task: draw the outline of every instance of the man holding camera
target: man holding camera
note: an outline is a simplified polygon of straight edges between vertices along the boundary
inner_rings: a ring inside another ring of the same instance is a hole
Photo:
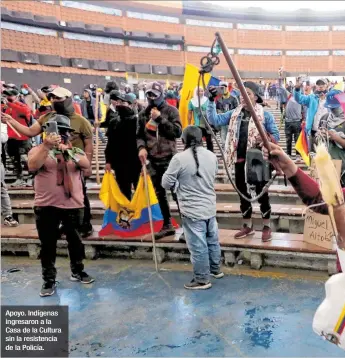
[[[210,99],[207,111],[207,117],[210,123],[217,126],[229,125],[227,146],[226,153],[229,165],[235,164],[235,182],[238,190],[247,197],[250,197],[248,190],[246,179],[246,167],[247,151],[260,147],[262,140],[252,118],[246,103],[241,96],[241,104],[235,109],[222,114],[217,114],[214,100],[217,95],[217,88],[211,86],[209,89]],[[254,82],[248,81],[244,83],[244,87],[258,117],[271,140],[279,142],[279,131],[275,123],[274,118],[271,113],[264,111],[262,106],[260,105],[263,101],[260,95],[258,86]],[[250,202],[240,196],[241,208],[243,219],[243,226],[241,230],[234,235],[236,239],[244,238],[255,234],[252,222],[252,206]],[[264,227],[262,233],[262,241],[265,242],[271,240],[271,231],[270,224],[271,208],[267,191],[259,200]],[[261,193],[266,183],[267,182],[263,181],[254,186],[257,194]]]
[[[73,130],[70,140],[73,146],[78,148],[84,151],[90,163],[92,163],[93,151],[92,128],[89,122],[83,117],[75,113],[73,102],[72,93],[68,90],[62,87],[57,87],[47,94],[47,99],[52,103],[53,111],[42,116],[30,127],[25,126],[14,119],[11,116],[2,114],[2,121],[11,124],[13,128],[23,135],[29,137],[33,137],[41,133],[43,125],[52,118],[56,114],[64,115],[70,119],[70,124]],[[84,201],[85,206],[83,224],[80,231],[83,237],[89,236],[93,231],[91,223],[91,210],[89,201],[86,192],[86,183],[84,179],[92,175],[91,167],[83,171],[83,179]]]

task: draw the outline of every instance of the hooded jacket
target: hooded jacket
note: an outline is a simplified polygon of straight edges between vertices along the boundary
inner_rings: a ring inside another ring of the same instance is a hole
[[[89,120],[89,117],[87,109],[87,102],[89,102],[85,99],[84,98],[80,104],[80,105],[82,116]],[[96,100],[92,95],[92,94],[91,90],[87,89],[85,91],[89,93],[91,101],[91,105],[96,118],[95,110]],[[98,109],[98,120],[101,120],[102,116],[101,106],[99,104]]]
[[[157,109],[162,113],[155,121],[158,125],[156,131],[152,130],[148,124],[150,120],[150,112],[153,107],[149,106],[139,114],[137,126],[137,145],[138,151],[143,148],[147,149],[149,159],[154,160],[163,160],[167,158],[171,158],[177,152],[176,143],[176,139],[180,137],[182,133],[182,127],[178,110],[164,101]]]

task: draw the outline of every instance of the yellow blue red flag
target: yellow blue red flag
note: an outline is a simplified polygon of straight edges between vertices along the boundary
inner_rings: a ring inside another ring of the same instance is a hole
[[[195,88],[198,86],[199,73],[199,69],[195,66],[190,64],[186,64],[183,82],[179,104],[179,109],[180,117],[183,128],[188,127],[188,105],[193,96]],[[215,86],[219,84],[220,80],[211,76],[208,72],[204,76],[204,81],[206,86],[213,85]],[[203,87],[202,79],[200,82],[200,86]]]
[[[135,237],[145,235],[150,233],[150,229],[148,209],[148,204],[146,199],[145,184],[142,174],[131,202],[122,194],[112,173],[105,173],[102,184],[99,196],[106,208],[104,216],[102,229],[99,234],[103,236],[113,235],[123,237]],[[149,196],[150,200],[154,229],[156,233],[162,228],[163,218],[160,208],[152,183],[151,178],[147,176]]]

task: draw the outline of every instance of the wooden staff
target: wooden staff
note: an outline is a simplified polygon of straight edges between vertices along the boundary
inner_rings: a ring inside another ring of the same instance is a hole
[[[267,137],[266,133],[261,124],[252,104],[246,91],[240,76],[233,61],[232,60],[227,48],[219,32],[217,31],[215,35],[224,55],[226,61],[228,65],[237,84],[243,98],[249,110],[254,121],[255,125],[258,130],[263,142],[263,144],[267,149],[270,153],[270,144]]]
[[[22,137],[20,133],[8,122],[6,124],[10,127],[17,136],[21,138]]]
[[[95,155],[96,163],[96,181],[98,185],[100,184],[99,165],[99,120],[98,116],[99,108],[99,93],[96,89],[96,94],[95,113],[95,125],[96,145],[96,151]]]
[[[156,272],[158,272],[158,267],[156,251],[156,247],[154,231],[152,213],[150,199],[148,186],[147,175],[147,169],[145,164],[143,164],[143,171],[145,190],[146,196],[147,206],[149,217],[150,227],[152,240],[153,248],[153,253],[155,265]]]

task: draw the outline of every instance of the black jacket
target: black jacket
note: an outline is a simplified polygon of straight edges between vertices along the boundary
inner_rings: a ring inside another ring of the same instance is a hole
[[[155,120],[158,124],[158,130],[154,131],[148,128],[147,125],[150,120],[150,112],[153,107],[149,106],[139,114],[137,126],[137,147],[139,151],[142,148],[147,148],[149,159],[160,160],[171,157],[177,152],[176,145],[176,139],[180,137],[182,133],[182,127],[180,119],[179,112],[175,107],[171,106],[164,101],[158,108],[162,115]]]
[[[108,129],[107,133],[108,139],[107,145],[105,151],[105,155],[106,163],[111,164],[112,169],[116,170],[120,168],[131,168],[135,169],[139,167],[139,171],[141,167],[136,144],[137,116],[131,107],[116,107],[116,111],[110,108],[109,109],[107,115],[107,123]]]

